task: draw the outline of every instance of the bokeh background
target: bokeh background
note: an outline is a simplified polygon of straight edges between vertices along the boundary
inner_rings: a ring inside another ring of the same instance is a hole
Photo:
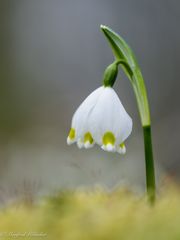
[[[80,150],[74,145],[70,147],[66,145],[66,139],[70,126],[73,113],[88,94],[101,85],[104,70],[113,60],[113,56],[105,38],[99,28],[100,24],[108,25],[121,35],[133,49],[140,65],[147,86],[151,109],[154,152],[158,183],[168,178],[178,181],[180,169],[179,154],[179,128],[180,116],[179,103],[180,49],[179,45],[180,39],[180,2],[176,0],[104,0],[96,1],[78,0],[74,1],[66,0],[30,0],[0,0],[0,7],[0,164],[0,189],[8,195],[12,192],[24,191],[28,188],[37,193],[42,193],[64,188],[92,187],[98,185],[111,189],[124,184],[140,189],[144,189],[145,183],[143,142],[142,133],[135,98],[129,82],[121,70],[118,79],[115,85],[115,89],[120,97],[127,111],[133,119],[134,125],[132,135],[126,142],[127,152],[125,156],[104,152],[97,147],[89,150]]]

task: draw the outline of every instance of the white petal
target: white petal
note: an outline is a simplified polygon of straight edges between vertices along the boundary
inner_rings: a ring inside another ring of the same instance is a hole
[[[90,131],[91,132],[93,137],[98,144],[102,145],[102,139],[103,135],[107,132],[112,132],[117,140],[115,144],[118,145],[126,139],[130,134],[132,130],[132,121],[130,117],[125,110],[120,100],[114,90],[110,87],[104,87],[103,91],[99,97],[97,103],[92,110],[88,119],[88,123]]]
[[[117,152],[121,154],[125,154],[126,152],[126,148],[124,144],[123,147],[117,147]]]
[[[92,145],[89,141],[87,141],[84,143],[84,147],[87,149],[92,148],[94,146],[94,142]]]
[[[84,146],[84,144],[82,140],[80,139],[77,140],[77,145],[79,149],[82,149]]]
[[[102,93],[103,87],[99,87],[99,88],[92,92],[83,102],[76,111],[73,116],[72,123],[72,128],[74,128],[76,132],[76,139],[81,137],[82,138],[85,132],[88,132],[87,119],[90,113],[97,102],[97,100],[101,93]]]
[[[73,139],[71,139],[68,135],[67,140],[67,144],[70,145],[74,143],[76,141]]]
[[[111,145],[113,144],[108,144],[106,145],[102,145],[101,148],[106,151],[111,152],[115,152],[115,146]]]

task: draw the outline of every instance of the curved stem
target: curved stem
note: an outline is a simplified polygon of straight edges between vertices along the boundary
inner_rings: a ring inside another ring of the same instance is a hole
[[[144,144],[145,154],[146,176],[146,180],[147,192],[149,200],[152,204],[155,200],[155,196],[156,192],[154,167],[153,152],[152,147],[151,130],[151,126],[150,113],[148,99],[145,85],[143,77],[136,59],[131,49],[125,41],[116,33],[111,29],[109,27],[101,25],[101,29],[108,41],[111,47],[116,60],[118,64],[120,64],[131,83],[134,91],[137,103],[144,134]]]

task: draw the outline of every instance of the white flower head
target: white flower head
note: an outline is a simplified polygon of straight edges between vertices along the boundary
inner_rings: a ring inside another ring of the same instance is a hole
[[[88,148],[92,147],[95,143],[101,146],[103,150],[111,152],[117,152],[121,154],[125,154],[126,150],[124,142],[130,134],[132,130],[132,120],[124,108],[121,102],[113,88],[109,86],[102,86],[97,89],[90,94],[83,102],[76,111],[72,119],[72,124],[71,129],[69,135],[67,139],[67,143],[70,144],[77,142],[78,148]]]

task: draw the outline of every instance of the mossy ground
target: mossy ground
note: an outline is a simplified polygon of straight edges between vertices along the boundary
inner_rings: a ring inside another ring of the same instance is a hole
[[[141,196],[123,189],[117,190],[110,193],[102,189],[86,190],[79,190],[72,192],[60,192],[55,196],[46,198],[42,200],[37,204],[31,204],[17,203],[1,209],[0,214],[0,239],[37,239],[60,240],[94,240],[98,239],[107,240],[160,240],[180,240],[180,192],[177,187],[168,186],[160,192],[155,205],[151,206],[148,204],[147,199]]]

